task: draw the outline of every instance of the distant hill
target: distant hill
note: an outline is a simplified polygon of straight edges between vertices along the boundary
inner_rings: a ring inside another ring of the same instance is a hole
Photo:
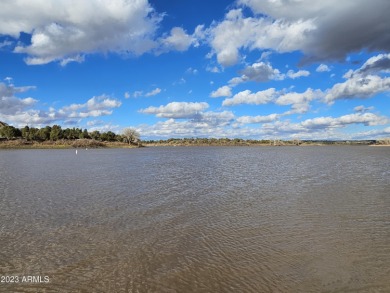
[[[6,126],[8,126],[8,124],[4,122],[0,121],[0,128]]]

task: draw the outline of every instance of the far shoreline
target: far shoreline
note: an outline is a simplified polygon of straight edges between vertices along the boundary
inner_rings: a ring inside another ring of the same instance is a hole
[[[123,143],[125,142],[106,142],[98,141],[90,139],[80,139],[78,140],[71,140],[49,141],[39,142],[35,141],[17,140],[10,140],[0,141],[0,150],[3,149],[81,149],[85,148],[92,149],[98,149],[121,148],[135,148],[142,147],[142,145]]]
[[[19,139],[13,140],[4,140],[0,141],[0,149],[78,149],[86,148],[90,149],[129,148],[156,147],[243,147],[259,147],[302,146],[304,147],[309,146],[374,146],[378,147],[383,146],[390,146],[387,140],[355,140],[341,141],[297,140],[288,141],[278,140],[266,140],[258,141],[254,140],[230,139],[172,139],[156,141],[141,141],[137,143],[130,144],[123,142],[114,141],[110,142],[90,139],[62,140],[37,142],[39,141],[30,141]]]

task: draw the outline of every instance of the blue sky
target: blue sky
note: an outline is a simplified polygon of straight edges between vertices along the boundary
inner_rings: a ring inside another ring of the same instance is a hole
[[[218,137],[266,139],[371,139],[390,137],[390,20],[387,14],[390,9],[390,2],[386,0],[325,1],[317,0],[242,0],[232,1],[126,0],[77,1],[67,0],[0,1],[0,121],[19,127],[26,125],[38,127],[56,124],[66,127],[76,127],[120,133],[125,127],[135,127],[144,139],[163,139],[173,137]]]

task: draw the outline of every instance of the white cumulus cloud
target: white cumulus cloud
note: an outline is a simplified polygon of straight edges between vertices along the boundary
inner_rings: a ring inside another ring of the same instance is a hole
[[[325,96],[325,102],[329,103],[333,103],[336,99],[349,99],[364,98],[368,98],[380,93],[390,91],[390,78],[388,77],[383,78],[379,76],[375,75],[362,76],[360,75],[354,75],[348,79],[344,82],[335,84],[332,88],[328,90]]]
[[[136,54],[141,54],[152,49],[156,46],[153,36],[162,17],[156,13],[147,0],[136,0],[132,1],[120,0],[101,0],[79,1],[57,0],[21,0],[19,1],[1,1],[0,6],[0,34],[9,35],[18,38],[21,32],[31,34],[31,44],[20,44],[15,48],[14,52],[27,54],[26,63],[31,64],[43,64],[58,60],[64,65],[69,62],[74,61],[81,62],[84,54],[98,52],[116,52]]]
[[[380,93],[389,92],[390,90],[390,77],[386,76],[390,73],[390,54],[380,54],[370,58],[358,69],[354,71],[350,69],[344,76],[346,81],[334,84],[333,87],[328,90],[324,98],[325,102],[330,104],[339,99],[345,99],[368,98]]]
[[[275,121],[281,116],[281,114],[277,114],[273,113],[275,114],[271,114],[263,116],[259,115],[260,116],[243,116],[239,117],[236,119],[238,123],[244,124],[263,123],[267,123]]]
[[[19,113],[24,110],[31,107],[37,103],[37,100],[30,97],[22,99],[15,96],[18,93],[24,92],[36,88],[31,86],[23,87],[16,87],[11,84],[0,83],[0,115],[4,114],[5,115],[13,115]]]
[[[306,70],[299,70],[296,72],[292,71],[294,70],[290,70],[287,72],[287,76],[292,79],[295,79],[301,77],[306,77],[310,75],[310,72]]]
[[[153,114],[158,117],[165,118],[176,118],[174,119],[184,118],[188,119],[195,118],[199,115],[199,112],[202,112],[210,106],[205,102],[171,102],[171,103],[157,107],[152,106],[145,109],[138,110],[140,113],[149,114]]]
[[[183,28],[179,27],[174,27],[173,29],[172,27],[170,34],[166,36],[161,38],[159,41],[161,45],[161,49],[159,50],[166,51],[174,50],[181,51],[186,51],[196,40],[195,38],[185,32]]]
[[[300,49],[307,33],[315,29],[312,19],[291,22],[281,19],[275,21],[269,18],[263,17],[244,17],[243,13],[241,9],[235,9],[228,12],[224,20],[210,28],[209,32],[211,40],[210,44],[217,56],[218,62],[224,66],[229,66],[238,62],[240,58],[240,49],[247,49],[251,50],[258,49],[267,49],[272,48],[279,52],[288,52]]]
[[[310,75],[310,72],[305,70],[299,70],[296,72],[290,70],[286,73],[282,73],[277,69],[272,67],[272,65],[268,62],[258,62],[246,67],[239,72],[242,76],[232,78],[228,83],[234,86],[241,83],[250,81],[259,82],[267,82],[273,80],[283,80],[287,78],[295,79],[301,77],[305,77]]]
[[[363,64],[361,68],[354,72],[355,74],[366,75],[371,74],[386,73],[390,73],[390,53],[386,54],[380,54],[376,56],[374,56],[370,58]]]
[[[343,127],[349,124],[357,124],[361,123],[368,126],[381,125],[385,125],[383,124],[389,123],[389,119],[383,116],[379,116],[372,113],[355,113],[353,114],[349,114],[342,116],[334,118],[335,117],[319,117],[311,119],[308,119],[300,123],[303,127],[308,128],[328,128]]]
[[[242,50],[273,50],[277,52],[290,52],[298,50],[304,53],[306,61],[329,60],[343,60],[348,53],[360,51],[364,49],[371,51],[390,51],[390,36],[387,29],[390,25],[388,14],[390,10],[390,2],[386,0],[376,0],[368,1],[364,0],[346,1],[330,0],[326,1],[318,0],[239,0],[237,5],[244,7],[231,9],[222,21],[213,25],[209,31],[210,44],[217,57],[218,62],[224,66],[231,66],[240,60]],[[246,7],[252,10],[255,16],[245,16],[243,12]]]
[[[361,105],[359,106],[354,107],[354,109],[352,109],[356,112],[364,113],[365,112],[371,111],[375,108],[371,106],[372,107],[366,107],[362,105]]]
[[[219,97],[230,97],[232,95],[231,88],[232,87],[227,86],[223,86],[214,91],[210,94],[210,97],[214,98]]]
[[[305,92],[301,93],[293,92],[286,93],[281,95],[277,98],[275,99],[275,103],[279,105],[292,105],[292,109],[286,114],[300,113],[304,113],[308,111],[310,107],[310,102],[316,99],[320,99],[323,95],[322,91],[318,90],[313,90],[309,87]]]
[[[154,96],[160,93],[161,91],[161,89],[159,88],[157,88],[145,94],[145,98],[146,97]]]
[[[80,118],[97,117],[104,116],[112,114],[112,109],[116,108],[121,106],[121,102],[119,100],[113,99],[106,95],[99,96],[95,96],[90,99],[84,104],[72,104],[68,106],[63,107],[52,117],[63,118]]]
[[[17,94],[36,88],[31,86],[19,87],[9,84],[0,83],[0,121],[4,121],[18,127],[24,126],[27,124],[37,127],[57,122],[70,124],[81,121],[80,119],[92,117],[98,117],[112,114],[112,109],[121,106],[121,102],[117,100],[113,99],[106,95],[96,96],[90,99],[86,103],[80,104],[72,104],[61,108],[57,110],[50,106],[48,110],[35,109],[39,101],[30,97],[22,99],[16,96]]]
[[[330,68],[325,64],[321,64],[316,68],[316,72],[329,72],[330,70]]]
[[[236,84],[248,81],[264,82],[272,80],[280,80],[284,79],[284,75],[281,74],[279,70],[272,67],[270,63],[260,62],[259,63],[255,63],[251,65],[240,71],[241,76],[237,78],[233,78],[229,83]]]
[[[249,90],[246,90],[238,93],[231,98],[228,98],[223,101],[222,105],[225,106],[230,106],[242,104],[253,104],[255,105],[266,104],[272,101],[277,93],[275,89],[273,88],[269,88],[269,89],[253,93]]]

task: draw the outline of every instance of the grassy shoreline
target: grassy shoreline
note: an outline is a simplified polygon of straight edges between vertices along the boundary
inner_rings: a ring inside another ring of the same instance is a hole
[[[138,148],[138,145],[130,145],[126,143],[120,142],[103,142],[90,139],[70,140],[48,141],[41,142],[21,140],[16,140],[0,141],[0,149],[62,149],[85,148],[91,148],[89,149],[98,148]]]
[[[234,147],[257,146],[261,147],[268,146],[364,146],[383,146],[390,145],[388,140],[383,141],[381,140],[352,140],[338,141],[316,140],[254,140],[232,139],[167,139],[169,140],[153,141],[144,141],[143,144],[145,146],[157,147],[164,146],[174,146],[172,147],[181,146],[230,146]]]
[[[207,141],[207,142],[199,140],[171,140],[150,142],[146,141],[139,145],[125,143],[116,141],[112,142],[100,141],[89,139],[63,140],[36,142],[19,139],[15,140],[4,140],[0,141],[0,149],[61,149],[84,148],[128,148],[151,147],[190,147],[199,146],[216,147],[220,146],[239,147],[246,147],[255,146],[259,147],[270,146],[390,146],[387,142],[379,141],[298,141],[263,141],[229,140]]]

